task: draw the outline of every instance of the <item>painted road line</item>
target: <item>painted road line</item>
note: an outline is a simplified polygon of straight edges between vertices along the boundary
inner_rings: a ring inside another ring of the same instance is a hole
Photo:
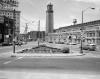
[[[24,57],[18,57],[16,60],[22,59]]]
[[[24,57],[18,57],[17,59],[10,61],[5,62],[2,64],[8,64],[15,61],[23,58]]]
[[[3,64],[7,64],[12,62],[10,61],[6,61],[8,62],[4,62]]]

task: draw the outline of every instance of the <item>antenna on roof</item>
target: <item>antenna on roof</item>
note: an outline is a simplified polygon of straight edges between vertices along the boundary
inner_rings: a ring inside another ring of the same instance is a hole
[[[73,25],[75,25],[77,23],[77,19],[73,19]]]

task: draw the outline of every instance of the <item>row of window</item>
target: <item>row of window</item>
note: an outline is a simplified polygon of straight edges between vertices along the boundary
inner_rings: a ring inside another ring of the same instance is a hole
[[[87,33],[87,37],[95,37],[95,35],[96,37],[95,32],[91,33]],[[55,36],[60,37],[64,37],[68,36],[68,34],[66,35],[52,35]],[[100,32],[99,35],[100,37]]]
[[[84,40],[84,42],[91,43],[95,43],[96,41],[96,39],[86,39],[88,40]],[[69,40],[65,39],[58,39],[58,41],[68,42],[67,41]],[[78,40],[75,40],[75,42],[80,42],[80,39],[76,39]],[[57,39],[53,39],[52,41],[57,41]],[[100,39],[99,40],[100,42]],[[98,40],[97,39],[97,41],[98,41]]]
[[[73,31],[75,31],[79,30],[79,28],[76,28],[72,29],[64,29],[55,31],[58,33],[63,32]]]
[[[7,17],[12,19],[13,17],[14,16],[4,15]],[[17,15],[16,20],[19,19],[20,19]],[[1,16],[2,16],[2,15],[1,14]]]
[[[95,37],[95,33],[87,33],[87,37]]]
[[[13,12],[2,12],[1,10],[0,15],[13,15]],[[15,13],[16,16],[19,16],[19,13]]]

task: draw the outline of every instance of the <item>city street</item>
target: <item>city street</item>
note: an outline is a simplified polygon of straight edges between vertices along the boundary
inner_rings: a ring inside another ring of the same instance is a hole
[[[37,42],[28,42],[28,43],[21,46],[17,46],[16,44],[16,51],[18,51],[24,49],[30,48],[36,46],[37,46]],[[6,53],[14,51],[13,50],[13,46],[2,46],[4,47],[0,47],[0,55],[2,53]]]
[[[7,79],[16,79],[16,75],[17,77],[17,79],[30,79],[34,78],[33,75],[37,76],[36,77],[35,79],[38,79],[38,76],[41,74],[43,75],[44,74],[49,74],[45,76],[40,77],[39,79],[42,79],[42,77],[45,79],[46,79],[47,76],[49,77],[50,75],[49,73],[51,73],[51,76],[53,75],[57,77],[57,75],[57,74],[61,74],[60,75],[58,75],[59,77],[62,73],[62,75],[65,75],[65,78],[71,79],[75,78],[80,79],[82,75],[82,78],[85,79],[94,79],[94,78],[98,79],[100,78],[99,73],[100,75],[100,58],[89,58],[73,57],[67,57],[63,58],[63,57],[58,58],[56,57],[52,58],[46,57],[43,58],[39,57],[17,57],[13,58],[10,57],[6,58],[0,58],[0,70],[3,75],[4,73],[4,76],[0,76],[0,78],[6,78],[7,76]],[[69,77],[68,73],[69,74],[72,75],[73,73],[73,76]],[[63,77],[59,78],[57,79],[63,79]],[[20,73],[19,77],[18,74],[18,73]],[[26,75],[24,74],[27,73]],[[52,78],[48,78],[51,79],[52,79]],[[55,74],[56,72],[56,76]],[[55,79],[54,77],[53,79]],[[12,75],[13,74],[15,75]]]
[[[94,79],[94,78],[98,79],[100,78],[99,73],[100,75],[100,54],[99,57],[95,57],[92,55],[93,56],[86,55],[82,55],[84,56],[73,56],[57,57],[43,57],[23,56],[19,56],[13,57],[9,56],[5,57],[1,56],[0,59],[0,74],[2,74],[4,75],[0,75],[0,78],[9,79],[33,79],[35,76],[35,79],[52,79],[53,76],[53,79],[57,78],[58,79],[74,79],[72,78],[80,79],[82,77],[84,79]],[[42,44],[47,44],[49,46],[53,46],[58,48],[62,46],[62,48],[64,47],[68,47],[75,53],[79,52],[79,46],[77,45],[70,45],[60,44],[44,43],[39,43]],[[16,47],[16,50],[20,50],[28,48],[33,48],[31,47],[37,46],[37,42],[29,42],[29,43],[20,47]],[[12,46],[8,47],[1,47],[0,50],[2,50],[1,54],[5,52],[7,55],[7,50],[9,50],[11,54],[11,52]],[[90,53],[90,51],[88,51],[86,52]],[[37,77],[40,75],[40,78]],[[58,76],[59,73],[59,78]],[[19,75],[20,73],[20,77]]]
[[[100,79],[100,17],[100,11],[99,13],[100,5],[100,1],[98,0],[45,0],[0,0],[0,79]]]

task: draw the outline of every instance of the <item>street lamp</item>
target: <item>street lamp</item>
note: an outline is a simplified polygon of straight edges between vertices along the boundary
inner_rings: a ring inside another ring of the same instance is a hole
[[[15,23],[15,10],[14,8],[13,15],[13,53],[15,53],[15,40],[16,42],[15,35],[15,28],[16,30]]]
[[[83,23],[83,16],[84,12],[88,10],[89,9],[95,10],[94,9],[96,8],[87,7],[89,8],[87,8],[83,10],[82,11],[82,25],[80,31],[81,29],[81,42],[80,53],[83,53],[82,46],[83,42],[82,37],[83,39],[83,32],[84,28]]]
[[[38,22],[38,47],[40,43],[40,41],[39,43],[40,39],[40,19]]]

